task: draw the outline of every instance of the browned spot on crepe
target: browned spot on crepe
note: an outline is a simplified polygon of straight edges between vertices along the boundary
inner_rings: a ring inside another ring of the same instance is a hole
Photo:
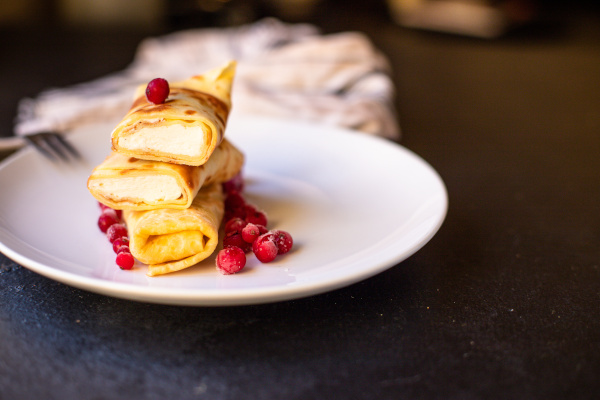
[[[161,103],[163,104],[154,105],[150,105],[142,107],[136,111],[142,114],[150,114],[163,112],[171,108],[168,104]]]
[[[228,113],[228,109],[227,105],[220,100],[215,97],[209,95],[205,95],[204,99],[211,104],[214,109],[217,116],[227,115]]]
[[[191,96],[201,101],[208,102],[213,106],[217,114],[227,113],[228,109],[227,105],[219,99],[213,96],[206,93],[190,89],[182,88],[177,88],[176,90],[187,93]]]
[[[223,118],[222,118],[220,114],[215,114],[215,116],[219,121],[221,125],[225,126],[225,122]]]
[[[135,100],[132,105],[130,109],[131,110],[138,108],[145,104],[149,104],[145,96],[144,94],[144,96],[140,96],[137,98]]]
[[[199,174],[197,169],[198,167],[194,167],[181,165],[181,175],[182,177],[186,182],[189,187],[193,187],[197,186]]]

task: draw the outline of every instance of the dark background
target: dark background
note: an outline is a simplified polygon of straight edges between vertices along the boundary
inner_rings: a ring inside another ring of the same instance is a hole
[[[230,10],[201,11],[191,2],[171,2],[160,22],[150,26],[86,27],[65,24],[58,14],[56,2],[39,2],[41,13],[0,27],[0,134],[10,135],[17,101],[51,86],[60,87],[92,79],[127,67],[141,38],[185,28],[239,24],[272,14],[290,22],[309,21],[327,32],[362,30],[389,57],[397,90],[395,103],[402,132],[401,144],[419,154],[439,172],[448,187],[449,215],[438,233],[421,251],[385,272],[349,287],[304,299],[257,306],[209,308],[150,305],[95,295],[43,278],[0,255],[0,399],[191,399],[195,398],[230,399],[595,399],[600,394],[600,158],[600,15],[594,2],[550,2],[539,4],[535,19],[499,38],[488,40],[404,28],[393,22],[384,2],[322,1],[314,12],[299,17],[284,15],[260,2],[229,2]]]

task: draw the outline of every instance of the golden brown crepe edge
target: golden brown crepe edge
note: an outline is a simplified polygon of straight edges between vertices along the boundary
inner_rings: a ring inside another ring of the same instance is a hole
[[[123,155],[118,153],[113,152],[100,164],[94,168],[87,181],[87,186],[88,190],[96,200],[109,207],[118,210],[147,210],[159,208],[172,208],[181,209],[189,207],[195,195],[201,186],[197,176],[192,170],[198,168],[189,166],[156,162],[136,159],[130,163],[132,168],[119,168],[112,166],[107,167],[106,164],[113,157],[123,157]],[[95,180],[110,178],[115,175],[126,176],[141,176],[149,174],[151,172],[160,175],[167,175],[173,177],[178,183],[182,190],[182,196],[175,200],[165,201],[153,203],[143,202],[136,202],[132,199],[116,200],[103,194],[92,187],[91,183]],[[144,167],[136,168],[135,164],[140,164]],[[115,165],[111,163],[108,165]]]
[[[204,186],[214,183],[221,183],[233,178],[242,168],[246,157],[236,146],[225,138],[213,153],[214,159],[223,158],[216,163],[208,162],[200,166],[191,166],[167,163],[159,161],[144,160],[126,156],[120,153],[113,152],[99,165],[94,169],[88,178],[87,185],[89,192],[100,202],[114,209],[121,210],[131,210],[142,211],[163,208],[184,209],[189,207],[200,189]],[[113,174],[124,175],[124,170],[129,175],[142,175],[151,171],[156,171],[175,177],[182,188],[183,198],[167,202],[147,203],[136,203],[124,201],[116,201],[103,195],[90,187],[91,181],[112,176]],[[124,165],[117,162],[111,162],[111,158],[127,159],[132,168],[121,169],[118,165]]]

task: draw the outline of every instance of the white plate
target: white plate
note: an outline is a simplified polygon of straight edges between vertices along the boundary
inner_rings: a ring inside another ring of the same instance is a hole
[[[266,211],[269,218],[269,227],[288,230],[295,240],[294,249],[271,263],[262,264],[249,254],[246,268],[238,275],[222,276],[215,270],[214,257],[183,271],[158,277],[147,277],[145,264],[136,264],[133,271],[122,271],[114,264],[115,256],[109,243],[97,227],[98,205],[86,189],[86,180],[93,167],[101,162],[109,151],[109,135],[114,124],[94,125],[73,133],[70,138],[87,160],[80,165],[54,165],[29,148],[23,149],[0,165],[0,251],[15,261],[44,276],[83,289],[115,297],[166,304],[189,305],[235,305],[264,303],[302,297],[325,292],[363,280],[399,263],[421,248],[437,231],[446,215],[447,196],[444,184],[436,172],[423,160],[408,150],[389,141],[342,129],[296,122],[261,119],[232,119],[226,135],[246,154],[246,195],[250,201]]]

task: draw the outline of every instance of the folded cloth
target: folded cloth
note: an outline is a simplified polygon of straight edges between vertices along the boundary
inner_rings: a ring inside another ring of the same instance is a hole
[[[232,96],[235,115],[256,115],[298,119],[345,127],[392,139],[399,139],[399,130],[392,103],[394,90],[387,59],[375,48],[364,34],[356,32],[321,35],[314,26],[306,24],[286,24],[274,19],[268,18],[252,24],[228,28],[207,28],[182,31],[142,41],[131,65],[124,70],[95,80],[70,87],[47,90],[35,98],[23,99],[19,104],[15,130],[16,134],[21,135],[47,130],[67,131],[83,124],[122,118],[129,108],[136,87],[158,77],[175,81],[185,79],[234,59],[238,62],[236,80]]]

